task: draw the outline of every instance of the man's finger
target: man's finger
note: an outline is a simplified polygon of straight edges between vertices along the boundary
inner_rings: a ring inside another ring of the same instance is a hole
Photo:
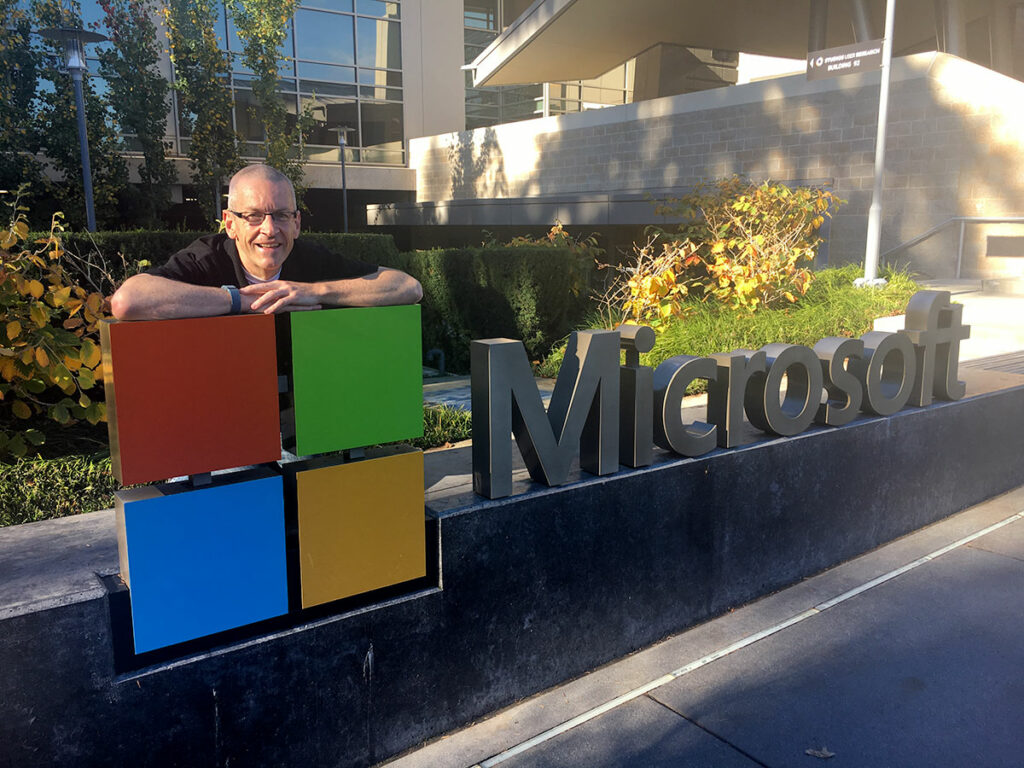
[[[277,288],[279,289],[269,291],[262,293],[253,303],[253,309],[258,310],[265,307],[274,302],[282,299],[287,300],[291,298],[291,294],[288,288]]]
[[[241,293],[246,295],[263,294],[270,291],[280,289],[280,281],[271,281],[273,282],[251,284],[244,286],[239,289]]]
[[[266,314],[274,314],[283,312],[317,310],[323,307],[319,304],[311,304],[293,303],[284,298],[265,308],[261,311]]]

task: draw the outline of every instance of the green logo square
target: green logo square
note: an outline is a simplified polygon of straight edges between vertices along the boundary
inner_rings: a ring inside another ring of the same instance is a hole
[[[296,454],[308,455],[408,439],[423,435],[422,354],[419,305],[351,308],[290,313]]]

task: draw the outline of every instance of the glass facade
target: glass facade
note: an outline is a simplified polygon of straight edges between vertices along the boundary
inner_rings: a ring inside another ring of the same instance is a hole
[[[405,159],[401,0],[307,0],[298,5],[279,56],[279,93],[294,126],[301,110],[309,106],[315,122],[302,152],[305,159],[323,162],[339,162],[338,131],[346,134],[346,161],[403,166]],[[513,86],[473,88],[471,73],[465,72],[466,128],[472,128],[631,102],[633,63],[629,62],[594,80]],[[264,136],[251,89],[252,74],[242,62],[242,45],[230,15],[220,2],[216,33],[231,61],[231,71],[224,84],[231,91],[234,103],[233,123],[242,140],[241,153],[246,158],[261,158]],[[499,34],[505,22],[503,0],[464,0],[464,61],[475,59]],[[168,139],[179,155],[187,155],[189,138],[174,109],[169,112]],[[99,0],[81,0],[83,25],[100,27],[103,15]],[[99,75],[95,55],[100,46],[88,46],[93,87],[102,92],[107,85]],[[130,149],[133,137],[125,137]]]
[[[634,66],[631,60],[592,80],[511,86],[473,87],[472,72],[466,71],[466,128],[470,129],[503,123],[628,103],[632,101]],[[496,38],[510,19],[504,19],[504,4],[502,0],[464,0],[464,43],[465,63],[471,63]]]
[[[399,0],[312,0],[300,4],[289,27],[279,62],[279,93],[294,126],[301,108],[311,104],[314,126],[302,152],[307,160],[339,162],[338,130],[346,132],[347,162],[398,165],[405,163],[401,34],[401,4]],[[224,50],[230,54],[232,71],[224,85],[232,91],[234,126],[242,138],[241,155],[250,158],[262,157],[263,130],[254,106],[251,82],[253,73],[242,62],[243,47],[229,13],[220,2],[216,33]],[[179,155],[187,155],[189,138],[174,109],[169,112],[168,137]],[[81,0],[82,26],[102,30],[103,11],[98,0]],[[110,43],[87,46],[92,87],[102,93],[107,83],[98,75],[97,51]],[[125,137],[131,150],[133,137]]]
[[[401,165],[405,161],[404,143],[400,1],[392,0],[313,0],[299,4],[281,53],[279,93],[294,121],[305,106],[311,105],[314,126],[302,152],[306,160],[339,162],[338,133],[345,132],[347,162]],[[234,115],[235,127],[244,138],[243,156],[259,157],[263,131],[251,111],[251,75],[242,62],[242,46],[230,17],[221,6],[220,22],[223,26],[222,40],[232,59],[231,87],[235,104]]]

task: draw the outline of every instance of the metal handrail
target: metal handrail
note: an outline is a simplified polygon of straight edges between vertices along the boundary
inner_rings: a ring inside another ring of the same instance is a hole
[[[956,267],[956,278],[960,279],[965,231],[967,224],[987,224],[997,223],[1024,224],[1024,216],[994,217],[958,216],[952,217],[928,230],[924,233],[890,249],[883,254],[881,258],[884,262],[893,254],[910,248],[928,239],[952,224],[960,223],[960,231]]]

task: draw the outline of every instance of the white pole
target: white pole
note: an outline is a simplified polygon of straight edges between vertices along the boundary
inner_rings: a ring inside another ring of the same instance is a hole
[[[881,202],[885,165],[886,133],[893,37],[895,0],[887,0],[885,28],[882,50],[881,84],[880,91],[874,167],[874,180],[872,200],[869,210],[865,259],[865,273],[863,279],[856,282],[862,285],[875,285],[884,284],[886,280],[878,278],[878,266],[880,245]]]

